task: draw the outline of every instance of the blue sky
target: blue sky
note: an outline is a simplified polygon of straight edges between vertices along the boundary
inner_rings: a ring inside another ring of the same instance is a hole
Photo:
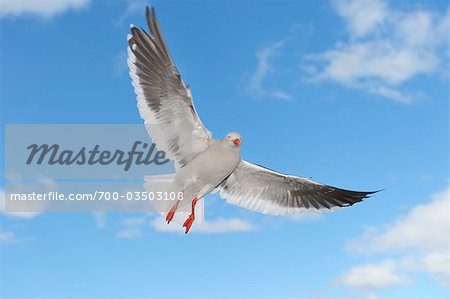
[[[193,1],[151,1],[157,10],[161,27],[184,81],[191,84],[197,110],[204,124],[219,139],[230,131],[239,131],[244,137],[242,158],[283,172],[311,177],[324,183],[356,190],[387,189],[363,203],[331,213],[278,217],[256,214],[227,204],[215,195],[206,197],[206,226],[185,236],[162,224],[158,215],[135,213],[0,213],[1,266],[0,298],[360,298],[448,298],[450,273],[449,98],[449,1],[348,1]],[[145,26],[144,1],[105,1],[71,0],[34,2],[8,0],[1,3],[1,124],[22,123],[141,123],[126,65],[126,38],[130,23]]]

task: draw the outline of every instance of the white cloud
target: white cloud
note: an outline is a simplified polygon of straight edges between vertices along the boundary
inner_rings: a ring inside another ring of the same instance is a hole
[[[426,273],[437,281],[441,286],[449,286],[450,274],[450,186],[448,188],[432,196],[431,201],[425,204],[420,204],[414,207],[404,216],[400,217],[393,223],[377,228],[370,228],[361,236],[347,244],[347,248],[354,252],[371,256],[388,258],[392,261],[376,266],[363,266],[352,269],[342,276],[346,278],[346,285],[352,287],[360,286],[375,289],[377,285],[363,282],[357,279],[363,279],[368,274],[363,271],[378,270],[384,274],[385,281],[381,280],[377,289],[400,284],[406,282],[406,277],[398,275],[398,271],[409,276],[416,272]]]
[[[361,88],[366,89],[370,93],[382,96],[400,102],[405,103],[407,104],[412,102],[412,97],[402,92],[386,86],[380,85],[376,86],[378,85],[368,86],[362,85]]]
[[[63,13],[68,10],[74,9],[75,10],[81,9],[85,7],[89,4],[90,0],[38,0],[40,1],[32,0],[2,0],[0,3],[0,17],[10,16],[29,15],[34,15],[42,17],[49,18]]]
[[[351,269],[338,278],[338,282],[343,284],[353,289],[370,290],[377,290],[404,284],[408,282],[406,278],[397,273],[397,267],[395,263],[391,261],[385,261],[378,264],[369,264],[355,267]]]
[[[402,84],[418,76],[435,74],[445,69],[449,55],[442,55],[442,49],[448,48],[450,9],[445,16],[423,9],[412,11],[402,11],[391,8],[386,1],[378,0],[345,0],[334,2],[337,14],[341,16],[346,24],[347,36],[346,40],[338,42],[333,48],[321,53],[308,56],[308,60],[315,64],[314,78],[321,80],[329,80],[337,82],[351,88],[363,89],[367,91],[399,102],[408,103],[412,102],[412,97],[401,90]]]
[[[327,61],[327,65],[320,76],[343,83],[350,84],[359,80],[368,79],[372,79],[381,81],[391,85],[396,85],[410,79],[417,74],[424,74],[434,72],[438,64],[438,58],[429,51],[421,51],[411,48],[402,48],[386,40],[374,40],[359,43],[341,44],[337,45],[336,48],[320,55],[320,58]]]
[[[357,1],[344,0],[346,1],[334,1],[335,8],[338,14],[343,17],[346,22],[346,24],[351,35],[356,37],[363,36],[372,31],[384,21],[387,14],[386,3],[382,1],[365,0]]]
[[[449,284],[450,274],[450,252],[445,253],[430,253],[424,256],[423,261],[423,265],[426,271],[427,271],[439,280],[439,282],[443,283],[444,285]]]
[[[450,220],[449,214],[450,208],[450,188],[449,188],[432,196],[431,202],[415,206],[406,216],[399,219],[394,223],[383,229],[370,229],[361,237],[348,243],[349,249],[359,252],[374,253],[379,253],[402,252],[413,249],[422,253],[438,253],[441,251],[450,251]]]
[[[27,219],[31,219],[36,217],[36,216],[40,214],[39,212],[6,212],[5,209],[5,199],[6,201],[5,195],[5,191],[1,189],[0,190],[0,214],[1,214],[12,217]]]
[[[282,41],[278,41],[258,51],[256,55],[258,62],[257,67],[255,71],[250,77],[247,83],[247,92],[252,96],[258,99],[267,97],[272,98],[283,100],[290,100],[291,98],[289,94],[283,91],[277,90],[268,90],[264,85],[264,81],[269,74],[275,72],[271,65],[270,60],[274,57],[279,54],[279,49],[283,46],[284,42]]]
[[[219,218],[211,221],[204,221],[204,223],[200,225],[194,224],[190,232],[191,233],[208,233],[212,234],[219,233],[244,232],[255,231],[256,227],[251,223],[240,219],[234,218],[227,219],[223,218]],[[162,217],[158,217],[153,220],[151,224],[156,231],[165,232],[175,232],[184,233],[184,229],[180,224],[174,223],[167,224]]]

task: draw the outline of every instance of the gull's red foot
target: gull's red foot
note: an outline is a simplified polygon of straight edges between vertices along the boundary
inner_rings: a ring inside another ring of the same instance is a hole
[[[178,207],[178,200],[176,203],[171,209],[166,216],[167,225],[168,224],[169,224],[173,218],[176,210]]]
[[[169,211],[166,216],[166,220],[167,224],[169,224],[173,218],[175,213],[174,211]]]
[[[186,229],[185,233],[186,235],[189,231],[195,219],[195,217],[192,213],[186,220],[183,225]]]
[[[187,234],[189,231],[192,225],[194,220],[195,220],[195,206],[198,200],[197,198],[194,198],[192,202],[192,208],[191,213],[184,223],[183,226],[183,227],[187,227],[186,228],[185,234]]]

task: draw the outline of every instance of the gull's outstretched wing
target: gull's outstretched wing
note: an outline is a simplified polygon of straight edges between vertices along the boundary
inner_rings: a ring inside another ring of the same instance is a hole
[[[198,153],[207,149],[212,134],[205,128],[198,116],[195,109],[189,87],[185,85],[173,61],[159,28],[154,9],[150,11],[147,7],[146,13],[150,34],[141,29],[131,26],[131,34],[128,38],[128,63],[130,70],[130,74],[137,98],[140,115],[144,120],[149,134],[159,150],[165,151],[167,157],[175,161],[178,167],[182,167],[193,159]]]
[[[330,209],[334,207],[342,207],[349,206],[361,201],[376,192],[360,192],[341,189],[319,183],[306,178],[285,175],[251,163],[242,160],[239,165],[227,179],[219,186],[220,192],[220,196],[228,202],[248,209],[267,214],[281,215],[298,212],[308,208],[323,209]]]

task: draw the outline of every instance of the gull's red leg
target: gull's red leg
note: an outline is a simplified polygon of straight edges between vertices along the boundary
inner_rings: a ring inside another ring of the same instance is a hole
[[[192,225],[194,220],[195,220],[195,206],[198,200],[197,198],[194,198],[192,202],[192,209],[191,213],[184,223],[183,226],[183,227],[187,227],[186,228],[185,234],[187,234],[189,231]]]
[[[170,210],[166,216],[167,225],[168,224],[169,224],[173,218],[176,210],[177,210],[179,202],[178,199],[177,201]]]

